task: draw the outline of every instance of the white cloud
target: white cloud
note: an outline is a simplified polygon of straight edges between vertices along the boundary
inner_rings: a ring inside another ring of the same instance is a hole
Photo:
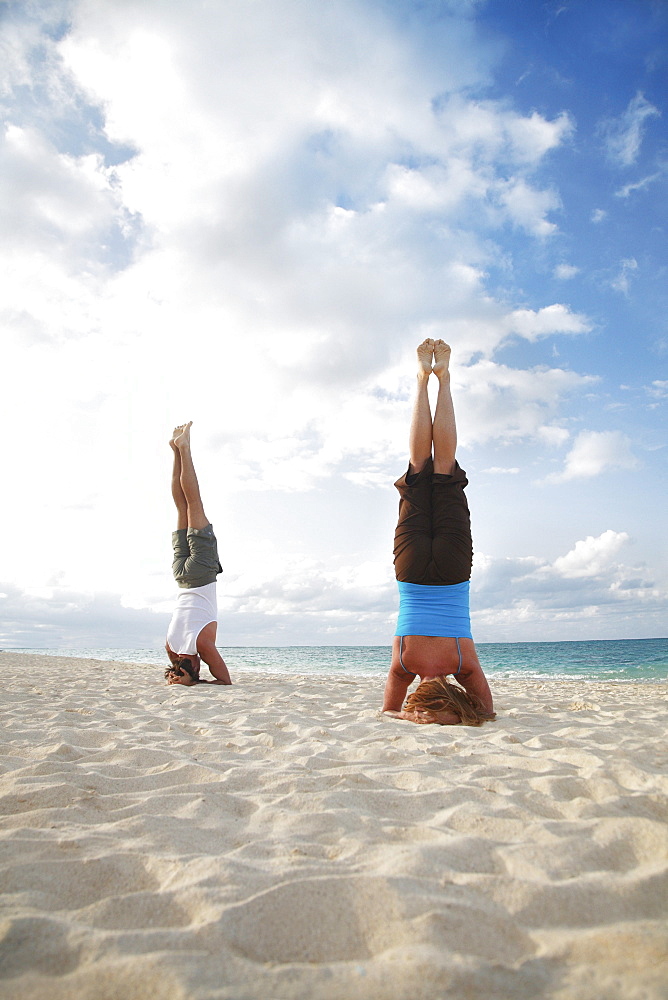
[[[621,269],[615,278],[611,280],[610,285],[615,291],[618,291],[627,296],[630,289],[630,279],[632,274],[638,270],[638,262],[633,258],[629,258],[621,261]]]
[[[668,593],[668,581],[664,572],[661,580],[656,580],[644,565],[628,565],[618,558],[630,539],[627,533],[608,529],[600,534],[577,541],[570,551],[551,562],[536,556],[493,559],[478,553],[474,558],[471,601],[477,637],[482,638],[489,634],[511,641],[538,639],[563,640],[566,636],[585,639],[625,637],[631,634],[649,636],[660,634]]]
[[[349,3],[339,18],[326,10],[305,20],[298,3],[269,1],[261,10],[233,2],[216,9],[168,4],[86,2],[72,7],[72,30],[48,51],[49,90],[66,86],[104,115],[105,140],[136,148],[136,154],[110,169],[98,155],[59,153],[34,126],[19,129],[23,151],[11,146],[15,176],[27,178],[6,231],[27,250],[12,261],[14,281],[3,305],[20,351],[28,340],[77,338],[61,374],[75,395],[108,397],[107,386],[148,436],[171,407],[164,394],[183,349],[209,360],[195,404],[198,426],[223,421],[231,438],[230,460],[243,470],[243,455],[255,450],[278,477],[308,467],[311,482],[351,449],[351,429],[366,420],[369,453],[384,449],[378,405],[340,400],[342,386],[362,387],[410,356],[415,338],[441,331],[441,316],[451,317],[446,334],[458,337],[459,358],[493,352],[509,331],[503,308],[485,293],[485,265],[495,251],[474,231],[482,209],[492,229],[505,220],[541,233],[555,196],[532,190],[528,173],[571,132],[569,117],[523,116],[500,104],[472,102],[460,94],[480,71],[461,40],[471,28],[451,20],[444,43],[452,58],[444,63],[442,46],[429,63],[384,18],[364,5]],[[520,335],[534,337],[586,328],[586,321],[559,305],[526,316]],[[243,379],[235,377],[253,364],[253,407]],[[434,110],[431,101],[450,86],[454,92]],[[47,389],[45,398],[62,410],[62,396]],[[286,48],[273,44],[279,23]],[[316,428],[306,447],[304,426]],[[280,463],[265,460],[275,446]]]
[[[626,198],[637,191],[641,191],[645,190],[649,187],[656,181],[661,179],[665,174],[665,169],[654,173],[643,178],[639,181],[626,184],[614,193],[617,197]]]
[[[565,444],[567,400],[591,386],[596,378],[528,362],[530,346],[545,338],[588,333],[592,321],[562,302],[515,309],[530,293],[519,292],[505,230],[520,253],[555,232],[560,195],[545,176],[550,154],[569,141],[574,125],[566,112],[551,119],[474,97],[490,80],[489,52],[475,33],[470,4],[449,5],[446,19],[395,21],[391,6],[357,2],[306,5],[300,0],[182,4],[172,0],[75,0],[65,5],[10,5],[2,27],[9,55],[0,72],[8,124],[0,141],[3,293],[4,402],[18,430],[6,443],[5,462],[21,470],[21,517],[40,528],[40,565],[27,565],[20,532],[5,540],[2,562],[15,587],[53,586],[53,600],[87,613],[80,592],[119,594],[121,605],[160,607],[168,600],[169,460],[166,437],[174,423],[194,418],[198,469],[224,525],[227,507],[238,503],[241,516],[226,544],[232,565],[253,564],[255,576],[241,595],[245,635],[299,634],[299,612],[308,605],[309,622],[331,614],[341,632],[356,628],[354,608],[368,599],[353,569],[372,560],[363,543],[343,560],[353,582],[343,584],[328,562],[326,551],[341,545],[311,532],[312,568],[297,558],[310,521],[354,520],[361,497],[373,496],[403,462],[411,403],[414,342],[440,335],[454,342],[453,374],[463,447],[530,442],[541,449]],[[128,571],[128,546],[138,515],[145,520],[142,555]],[[484,459],[493,468],[525,468],[515,456]],[[274,560],[287,550],[295,557],[284,583]],[[519,352],[515,367],[496,363],[504,346]],[[5,493],[1,513],[8,522],[17,501]],[[369,630],[388,611],[368,607]],[[115,619],[115,596],[96,620]],[[249,527],[242,501],[257,515]]]
[[[609,469],[619,468],[624,469],[634,468],[638,463],[631,449],[631,440],[620,431],[581,431],[565,459],[565,466],[562,472],[547,477],[548,482],[562,482],[580,478],[590,478],[596,476]]]
[[[536,368],[529,370],[517,370],[489,361],[481,361],[456,372],[454,385],[457,401],[457,415],[460,441],[467,447],[493,440],[501,441],[533,439],[552,446],[562,443],[568,432],[552,423],[562,399],[595,383],[596,379],[560,369]]]
[[[0,141],[0,155],[2,166],[0,195],[5,223],[13,227],[13,245],[19,244],[49,250],[55,243],[65,251],[87,251],[89,263],[99,258],[103,242],[109,231],[122,225],[129,217],[123,206],[114,169],[105,167],[102,157],[97,154],[75,156],[59,152],[40,130],[34,127],[5,124]],[[3,242],[7,243],[8,235],[3,229]]]
[[[575,266],[563,263],[556,266],[554,270],[554,276],[560,280],[568,280],[574,277],[578,274],[580,269]]]
[[[585,539],[577,542],[572,550],[565,555],[556,559],[553,565],[555,570],[565,578],[570,579],[599,576],[603,571],[609,567],[613,559],[625,543],[629,540],[629,536],[624,532],[618,532],[608,529],[597,537],[589,536]]]
[[[650,397],[660,400],[668,398],[668,380],[654,380],[649,386],[645,387],[645,390]]]
[[[538,190],[532,187],[522,178],[515,178],[509,181],[500,181],[496,186],[496,194],[498,201],[505,210],[511,223],[538,237],[549,237],[557,231],[557,226],[546,218],[548,213],[560,207],[561,203],[558,194],[551,190]]]
[[[131,648],[154,647],[159,655],[162,650],[169,618],[167,614],[154,614],[146,609],[136,610],[124,607],[119,596],[99,591],[95,594],[55,586],[44,590],[18,588],[12,584],[5,584],[0,599],[0,642],[4,647],[53,648],[92,646],[100,648]]]
[[[508,328],[528,340],[534,341],[542,337],[557,333],[563,333],[576,334],[589,332],[592,328],[591,322],[583,315],[571,312],[568,307],[558,303],[544,307],[537,311],[522,309],[514,310],[507,318]]]
[[[596,224],[600,223],[606,219],[608,215],[608,211],[601,209],[594,209],[591,214],[591,221]]]
[[[550,562],[538,555],[500,559],[476,552],[472,580],[472,618],[477,641],[560,639],[566,635],[593,638],[625,637],[630,626],[635,634],[654,635],[664,619],[668,593],[665,579],[656,581],[643,565],[628,565],[619,558],[630,540],[627,532],[608,530],[576,542],[568,552]],[[376,644],[390,646],[396,618],[397,596],[389,560],[354,564],[330,555],[326,560],[287,557],[277,551],[271,564],[224,575],[219,588],[219,640],[222,647],[251,645]],[[86,593],[62,586],[22,589],[10,583],[0,587],[1,641],[4,646],[151,648],[160,662],[169,615],[167,602],[155,601],[152,610],[111,593]]]
[[[556,425],[544,425],[538,429],[538,438],[550,447],[558,447],[563,446],[570,436],[569,432],[566,428]]]
[[[659,116],[661,112],[653,105],[647,101],[642,93],[638,92],[630,102],[625,111],[617,117],[608,119],[601,123],[600,130],[603,135],[607,157],[617,166],[628,167],[635,163],[639,154],[644,132],[648,119]]]
[[[492,163],[501,160],[535,166],[548,152],[562,144],[573,133],[574,125],[569,115],[565,112],[549,121],[534,111],[530,116],[522,116],[494,102],[467,100],[460,94],[454,94],[440,102],[438,113],[449,146],[455,152],[474,149],[479,159]]]
[[[556,148],[564,142],[574,131],[574,125],[569,115],[563,111],[555,120],[548,121],[535,111],[528,117],[513,116],[508,128],[512,141],[513,148],[515,152],[532,162],[537,162],[549,151]]]

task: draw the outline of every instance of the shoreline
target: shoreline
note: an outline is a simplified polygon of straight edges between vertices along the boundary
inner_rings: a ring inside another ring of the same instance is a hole
[[[266,676],[300,678],[314,677],[335,679],[351,676],[373,680],[386,677],[391,655],[391,647],[370,646],[330,647],[309,646],[279,647],[217,646],[222,655],[229,658],[228,666],[233,676],[235,671],[245,678],[256,674]],[[274,652],[283,654],[291,650],[356,650],[362,648],[387,650],[387,656],[377,668],[359,667],[353,675],[351,667],[326,670],[302,670],[286,669],[279,666],[252,664],[248,666],[234,660],[235,651],[251,651],[256,658],[258,652]],[[548,681],[559,683],[599,683],[657,685],[668,683],[668,673],[664,672],[663,676],[622,676],[623,665],[619,670],[619,676],[599,676],[594,670],[589,673],[583,672],[559,673],[555,668],[551,671],[521,667],[489,666],[483,658],[482,666],[490,683],[507,682],[534,683]],[[21,648],[0,648],[0,657],[46,657],[51,659],[62,658],[78,661],[86,660],[90,665],[112,663],[123,664],[137,668],[153,668],[162,674],[167,663],[160,650],[127,650],[128,654],[147,652],[151,658],[126,659],[119,655],[127,651],[119,649],[108,650],[92,647],[86,651]],[[601,667],[600,675],[614,673],[613,667]],[[630,642],[634,640],[598,640],[611,643]],[[102,656],[103,652],[113,652],[114,656],[110,658]],[[519,646],[532,644],[513,643],[504,645]],[[652,642],[668,642],[668,640],[641,640]],[[209,673],[203,665],[204,677]]]
[[[382,1000],[458,998],[588,1000],[659,1000],[665,983],[668,840],[666,829],[668,683],[531,679],[492,679],[497,720],[480,728],[419,726],[380,716],[383,683],[377,676],[247,674],[234,686],[168,687],[162,676],[134,663],[4,652],[0,862],[3,897],[0,942],[0,997],[22,1000],[113,997],[203,1000]]]

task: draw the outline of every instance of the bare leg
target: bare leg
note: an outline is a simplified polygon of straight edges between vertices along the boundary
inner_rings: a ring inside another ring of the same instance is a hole
[[[451,348],[441,340],[435,340],[434,345],[434,365],[433,370],[439,381],[439,388],[432,432],[434,451],[434,472],[449,475],[453,473],[455,465],[455,454],[457,442],[457,436],[454,410],[450,387],[449,363]]]
[[[178,450],[181,467],[180,476],[180,486],[186,501],[187,509],[187,527],[201,529],[206,527],[209,523],[204,511],[190,449],[190,429],[192,421],[175,430],[173,441],[173,446]]]
[[[187,514],[187,501],[180,482],[181,476],[181,460],[179,450],[174,443],[174,438],[182,431],[182,427],[178,427],[174,429],[172,438],[169,442],[173,452],[173,463],[171,485],[172,496],[177,509],[177,529],[185,529],[188,523]]]
[[[421,471],[431,456],[432,450],[432,420],[428,394],[428,381],[432,371],[432,360],[434,345],[434,340],[427,339],[417,348],[418,366],[416,394],[412,417],[409,440],[409,451],[410,473],[417,473]]]

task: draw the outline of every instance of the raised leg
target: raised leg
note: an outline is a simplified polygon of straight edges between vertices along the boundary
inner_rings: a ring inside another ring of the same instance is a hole
[[[190,429],[192,421],[175,430],[171,444],[178,452],[180,467],[179,485],[186,503],[186,525],[179,524],[179,527],[187,527],[201,529],[206,527],[209,523],[204,511],[200,493],[199,486],[192,459],[190,444]],[[174,496],[179,514],[179,521],[182,516],[182,509]],[[173,485],[173,496],[175,491]]]
[[[428,395],[428,381],[432,371],[432,361],[434,346],[434,340],[426,339],[417,349],[418,370],[417,375],[417,387],[412,416],[409,439],[409,450],[410,474],[418,473],[422,470],[432,454],[432,419]]]
[[[453,473],[455,466],[455,455],[457,443],[457,436],[454,410],[450,387],[450,378],[449,365],[451,349],[443,340],[435,340],[434,345],[434,363],[433,370],[439,381],[439,387],[432,431],[434,454],[434,472],[449,475]]]
[[[183,529],[187,528],[188,522],[188,507],[186,497],[181,486],[181,459],[179,450],[174,442],[174,438],[182,431],[182,427],[178,427],[174,429],[172,438],[169,442],[173,452],[173,463],[171,483],[171,490],[175,505],[177,509],[177,529]]]

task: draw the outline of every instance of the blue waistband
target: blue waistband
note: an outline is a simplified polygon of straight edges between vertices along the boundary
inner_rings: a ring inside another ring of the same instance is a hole
[[[469,605],[470,580],[454,585],[423,585],[398,581],[400,607],[395,635],[400,636],[414,635],[464,638],[472,638]]]

